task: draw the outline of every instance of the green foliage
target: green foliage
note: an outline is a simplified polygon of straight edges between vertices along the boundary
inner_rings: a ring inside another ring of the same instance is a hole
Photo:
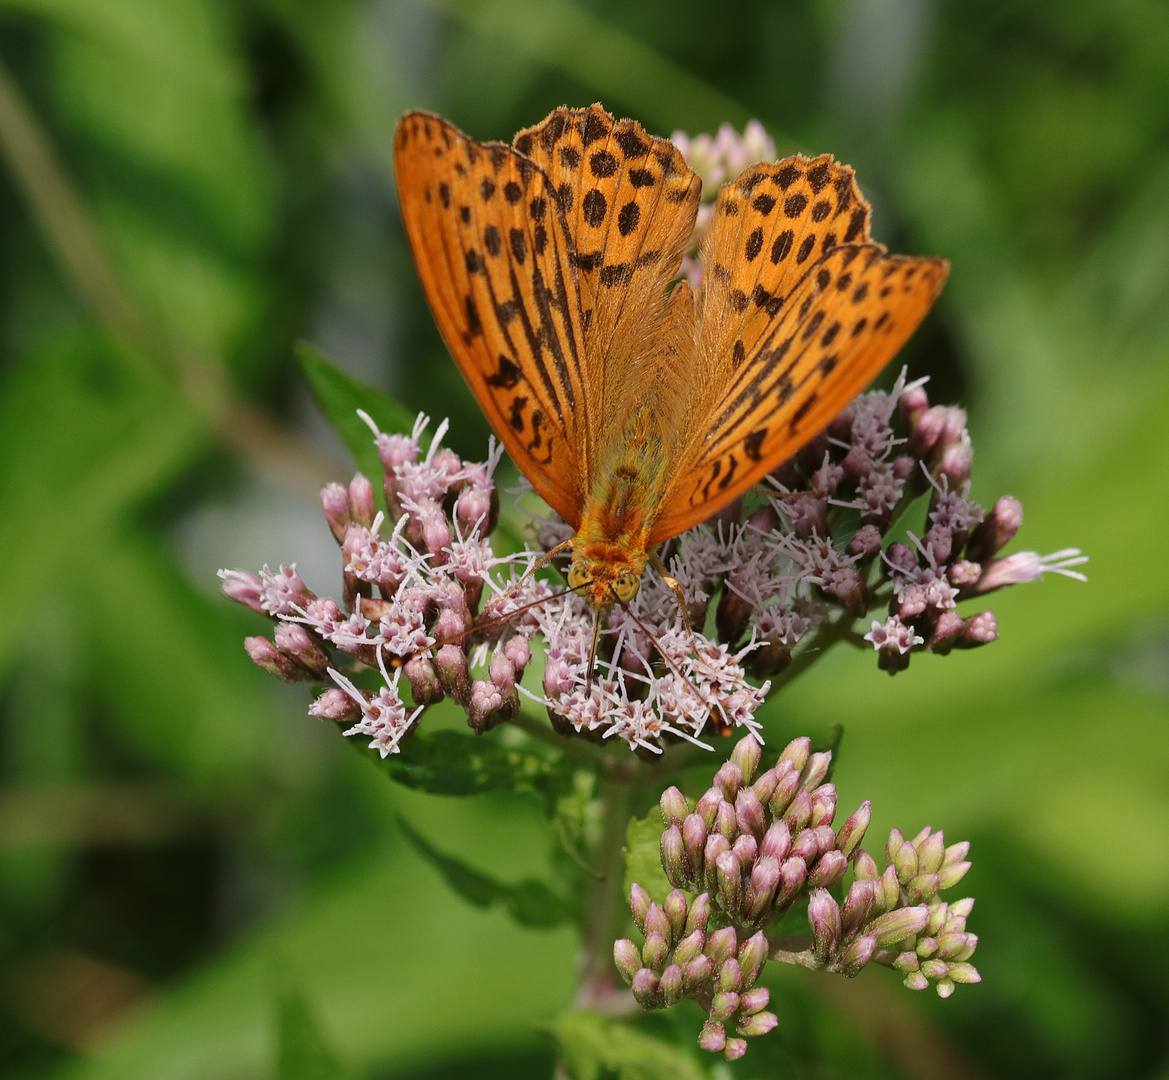
[[[632,886],[635,882],[641,885],[656,903],[661,904],[672,888],[661,865],[660,854],[660,839],[663,827],[660,813],[655,806],[644,818],[631,818],[626,834],[625,859],[625,873],[623,895],[628,898]]]
[[[400,753],[381,760],[380,765],[391,778],[405,786],[443,795],[471,795],[494,791],[535,791],[550,800],[571,783],[571,772],[554,753],[538,746],[508,747],[495,740],[457,731],[441,730],[433,733],[421,732],[402,743]]]
[[[711,1073],[697,1062],[696,1052],[680,1048],[672,1041],[643,1032],[627,1024],[595,1013],[577,1012],[567,1014],[557,1025],[557,1033],[566,1066],[573,1080],[599,1080],[603,1077],[615,1076],[620,1080],[709,1080]]]
[[[294,993],[284,993],[277,1002],[277,1080],[352,1080],[352,1073],[343,1068],[327,1041],[315,1016],[302,996]]]
[[[384,433],[410,433],[414,423],[414,414],[379,390],[353,377],[328,359],[319,349],[305,342],[298,342],[295,348],[297,359],[320,409],[343,440],[361,470],[368,477],[375,478],[381,475],[382,470],[373,441],[373,432],[357,414],[357,410],[362,409]]]
[[[498,904],[520,925],[538,928],[554,927],[565,922],[567,913],[563,900],[545,883],[530,879],[511,885],[501,884],[491,877],[440,851],[403,820],[398,823],[415,849],[436,868],[450,887],[475,906],[486,908]]]

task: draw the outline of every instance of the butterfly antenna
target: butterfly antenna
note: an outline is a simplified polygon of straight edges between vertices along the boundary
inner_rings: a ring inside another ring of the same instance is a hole
[[[489,605],[505,599],[517,590],[535,573],[544,567],[555,557],[571,549],[572,541],[568,540],[557,545],[542,556],[526,571],[522,577],[501,594],[489,601]]]

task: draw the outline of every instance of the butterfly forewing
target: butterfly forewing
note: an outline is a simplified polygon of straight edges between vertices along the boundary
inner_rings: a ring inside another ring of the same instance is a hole
[[[479,144],[434,115],[414,111],[399,121],[395,143],[396,172],[403,223],[420,277],[443,338],[491,424],[513,459],[541,496],[571,524],[576,525],[588,483],[590,399],[582,374],[583,331],[577,274],[554,188],[534,162],[501,144]]]
[[[752,353],[740,362],[731,359],[717,393],[708,401],[708,419],[668,493],[649,542],[663,540],[699,523],[778,466],[816,435],[873,379],[919,325],[943,286],[949,268],[943,259],[884,258],[884,248],[874,244],[838,244],[813,263],[787,295],[766,328],[755,338]]]
[[[573,239],[585,313],[586,361],[590,366],[589,377],[611,411],[625,386],[615,385],[638,377],[641,362],[656,351],[656,337],[668,284],[675,275],[691,236],[700,199],[701,184],[673,143],[650,136],[634,120],[615,121],[600,105],[582,109],[557,109],[541,124],[518,133],[513,146],[541,166],[557,191],[569,234]]]

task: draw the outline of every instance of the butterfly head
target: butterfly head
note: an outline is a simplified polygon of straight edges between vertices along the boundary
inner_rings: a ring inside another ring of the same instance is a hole
[[[626,604],[632,601],[639,591],[642,567],[636,567],[625,559],[611,561],[574,553],[574,557],[568,573],[569,587],[584,597],[593,608],[603,611],[609,608],[615,603]]]

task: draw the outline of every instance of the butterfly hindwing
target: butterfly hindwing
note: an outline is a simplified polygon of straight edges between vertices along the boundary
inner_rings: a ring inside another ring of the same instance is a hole
[[[923,319],[945,282],[949,266],[944,260],[886,257],[880,244],[836,244],[807,269],[754,342],[751,356],[723,365],[727,376],[708,403],[709,417],[663,501],[663,509],[650,535],[651,544],[677,534],[704,520],[785,461],[827,425],[883,368]]]
[[[501,144],[479,144],[437,116],[413,111],[400,120],[395,137],[396,172],[403,223],[423,286],[444,340],[482,408],[513,459],[541,496],[571,524],[576,523],[588,484],[590,403],[582,375],[583,330],[577,273],[553,187],[534,162]]]

